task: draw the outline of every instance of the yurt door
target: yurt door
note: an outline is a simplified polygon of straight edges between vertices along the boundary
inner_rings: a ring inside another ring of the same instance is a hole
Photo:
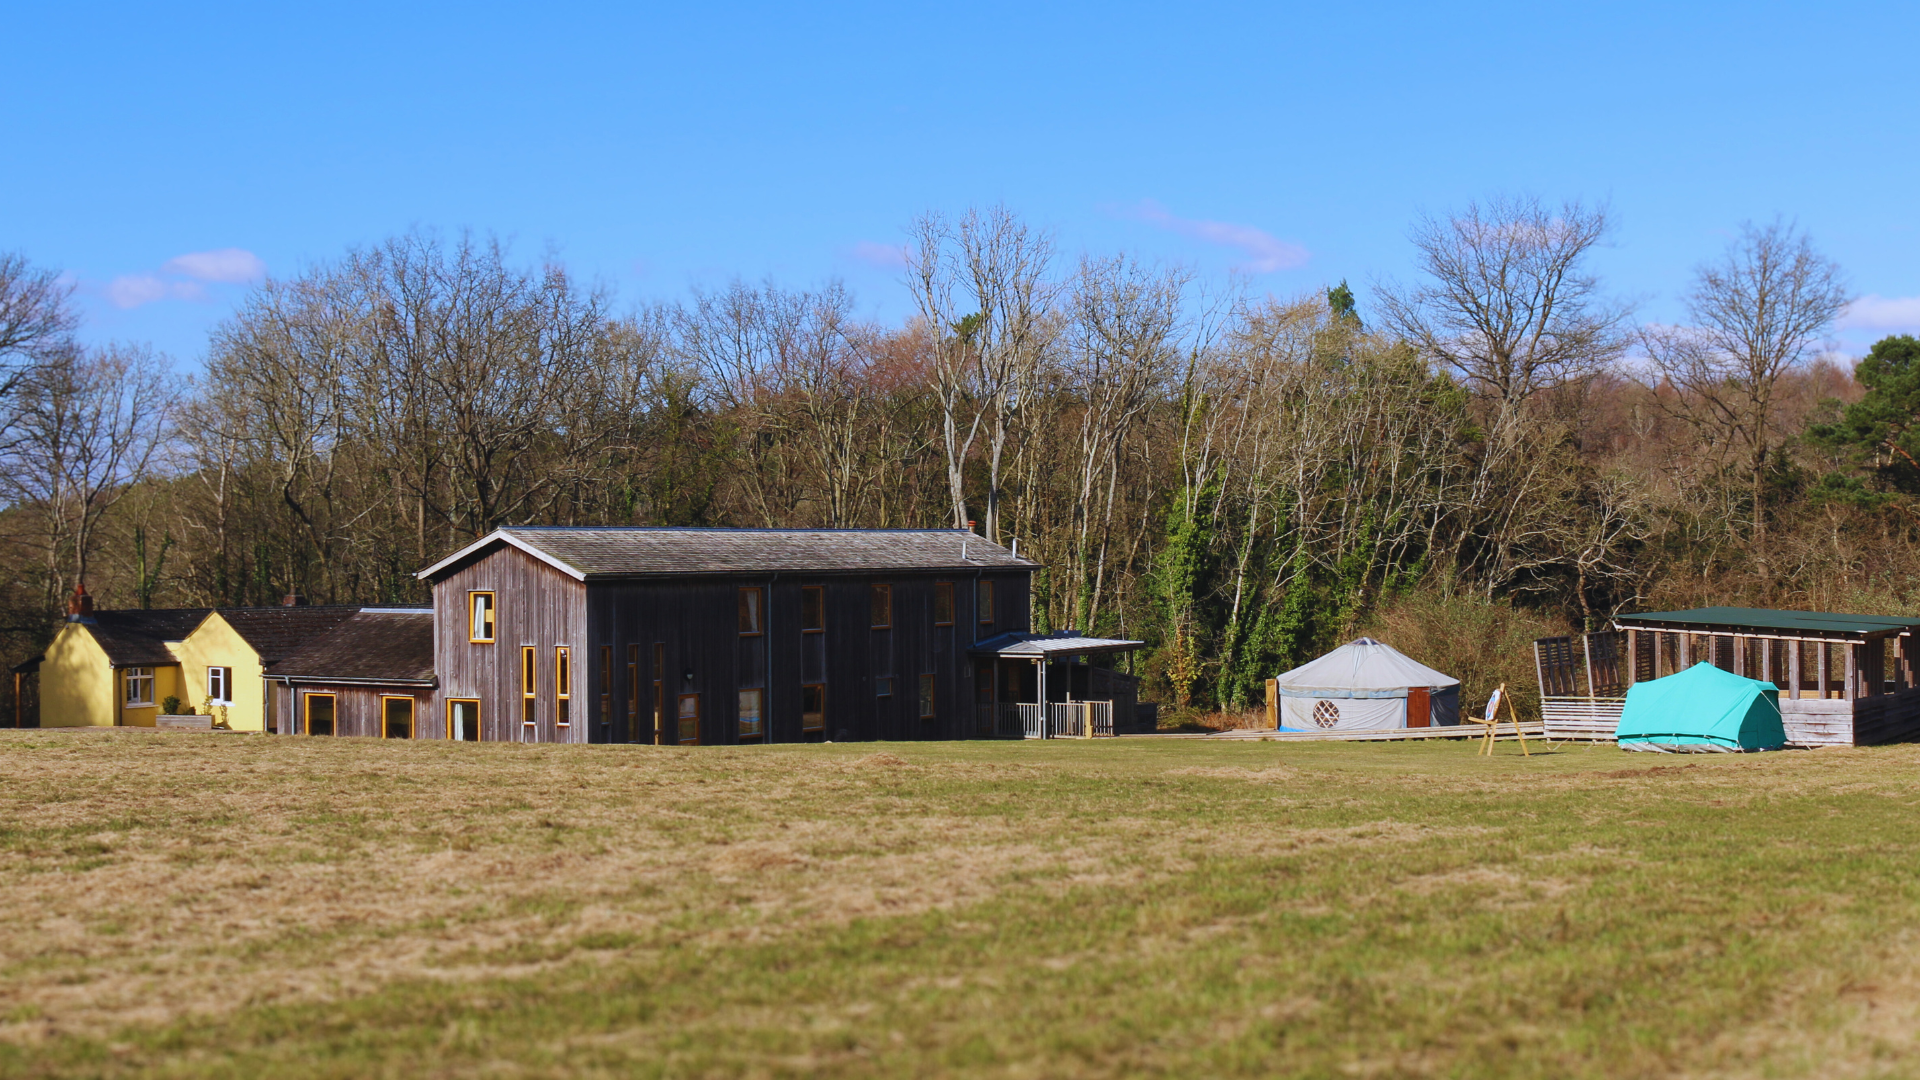
[[[1424,728],[1430,726],[1430,692],[1428,688],[1417,687],[1408,689],[1407,708],[1407,727],[1412,728]]]

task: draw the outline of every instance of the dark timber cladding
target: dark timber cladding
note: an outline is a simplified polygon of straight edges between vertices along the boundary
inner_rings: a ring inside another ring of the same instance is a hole
[[[484,738],[530,741],[716,743],[959,737],[975,735],[970,647],[978,640],[1027,627],[1030,574],[1038,565],[961,530],[514,529],[498,530],[420,574],[434,583],[435,653],[442,702],[478,701]]]
[[[1915,677],[1915,631],[1920,629],[1920,618],[1719,607],[1643,613],[1616,617],[1615,628],[1624,633],[1629,683],[1657,679],[1704,661],[1744,677],[1771,682],[1780,689],[1780,707],[1790,743],[1801,745],[1841,744],[1862,745],[1920,738],[1920,690]]]

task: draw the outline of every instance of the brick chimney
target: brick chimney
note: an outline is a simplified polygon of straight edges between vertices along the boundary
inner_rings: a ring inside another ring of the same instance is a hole
[[[76,582],[74,593],[69,599],[67,621],[76,623],[91,622],[94,610],[93,599],[86,591],[83,583]]]
[[[283,596],[282,606],[293,607],[306,605],[308,601],[303,595],[290,593]]]

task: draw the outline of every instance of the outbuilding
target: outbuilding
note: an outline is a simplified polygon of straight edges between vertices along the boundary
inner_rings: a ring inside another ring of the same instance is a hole
[[[1348,731],[1451,726],[1459,724],[1459,680],[1424,665],[1381,642],[1362,637],[1275,678],[1271,684],[1279,705],[1278,725],[1284,730]]]

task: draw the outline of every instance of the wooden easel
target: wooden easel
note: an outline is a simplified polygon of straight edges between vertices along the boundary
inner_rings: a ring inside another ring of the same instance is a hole
[[[1468,718],[1486,727],[1483,744],[1477,755],[1492,756],[1500,706],[1504,704],[1525,757],[1530,755],[1517,715],[1505,691],[1503,682],[1490,697],[1484,718]]]

